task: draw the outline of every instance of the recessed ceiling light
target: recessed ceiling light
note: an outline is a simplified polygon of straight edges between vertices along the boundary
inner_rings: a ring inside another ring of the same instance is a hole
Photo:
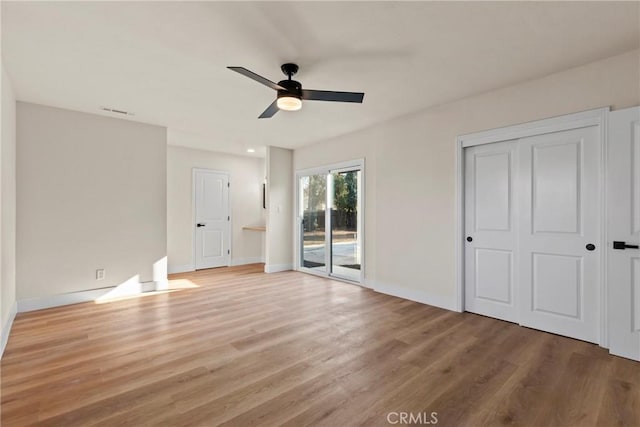
[[[248,148],[246,151],[249,153],[255,153],[255,149],[251,148]]]

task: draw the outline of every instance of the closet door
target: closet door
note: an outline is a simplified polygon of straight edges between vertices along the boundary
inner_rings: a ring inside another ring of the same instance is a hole
[[[609,117],[609,132],[607,166],[607,179],[608,237],[611,241],[608,247],[608,320],[610,353],[640,361],[640,171],[640,106],[612,112]]]
[[[517,290],[515,284],[515,276],[517,261],[515,250],[516,235],[514,178],[516,174],[517,142],[502,142],[465,148],[465,310],[509,321],[517,322]]]
[[[520,304],[520,323],[525,326],[596,343],[599,337],[599,323],[600,237],[600,151],[598,126],[583,128],[524,138],[519,141],[519,228],[518,237]]]

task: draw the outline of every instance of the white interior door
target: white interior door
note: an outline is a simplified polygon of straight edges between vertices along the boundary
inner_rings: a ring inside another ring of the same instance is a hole
[[[201,170],[194,170],[195,225],[195,269],[201,269],[210,268],[230,265],[230,225],[229,202],[229,179],[227,174],[217,172]]]
[[[520,321],[522,325],[596,343],[599,341],[600,222],[601,218],[600,187],[600,158],[599,127],[592,126],[583,128],[524,138],[519,141],[519,228],[518,239],[520,303]]]
[[[517,291],[514,278],[516,261],[516,232],[514,212],[514,181],[517,151],[517,142],[502,142],[465,148],[465,228],[466,232],[465,253],[465,310],[513,322],[518,322],[517,309]]]
[[[607,181],[608,233],[608,295],[609,343],[610,353],[640,361],[640,250],[636,248],[640,243],[640,107],[610,112],[609,125]]]

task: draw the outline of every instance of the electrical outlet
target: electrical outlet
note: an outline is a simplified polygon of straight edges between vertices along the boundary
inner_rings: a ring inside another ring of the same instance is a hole
[[[105,279],[105,269],[97,269],[96,272],[96,280],[101,280]]]

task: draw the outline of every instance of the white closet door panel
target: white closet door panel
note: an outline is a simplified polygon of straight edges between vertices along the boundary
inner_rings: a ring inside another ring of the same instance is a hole
[[[532,267],[532,311],[539,312],[576,319],[581,319],[583,284],[583,274],[582,257],[560,255],[538,254],[534,253]]]
[[[636,335],[640,335],[640,257],[631,257],[631,283],[633,299],[632,300],[632,316],[633,320],[632,329]],[[640,356],[640,347],[638,353]],[[635,359],[640,360],[638,356]]]
[[[600,162],[599,128],[595,126],[547,134],[521,139],[519,143],[519,230],[518,237],[520,305],[520,321],[522,325],[592,342],[599,342],[600,218],[600,190],[599,186]],[[586,248],[592,243],[596,248],[591,251]]]
[[[610,240],[607,250],[608,264],[608,320],[609,344],[611,353],[617,355],[640,361],[640,250],[635,248],[613,249],[613,241],[623,242],[627,245],[634,246],[640,245],[640,107],[611,112],[609,119],[609,131],[607,165],[607,187],[608,236]]]
[[[580,229],[580,185],[582,140],[571,140],[565,141],[561,140],[556,143],[532,146],[533,161],[531,170],[533,190],[532,199],[533,213],[533,233],[578,233]]]
[[[514,282],[515,262],[514,197],[513,181],[515,174],[516,145],[513,141],[472,147],[465,149],[465,204],[466,208],[465,221],[466,237],[472,241],[465,241],[465,310],[510,321],[517,321],[516,304],[516,291]]]
[[[617,142],[613,149],[624,152],[625,145],[631,145],[631,156],[630,154],[631,164],[629,170],[625,172],[631,175],[632,199],[631,217],[633,225],[632,230],[632,234],[636,234],[640,233],[640,119],[633,121],[632,126],[627,127],[631,130],[627,143],[619,147]],[[630,115],[636,115],[640,114],[640,108],[636,108]],[[610,166],[614,168],[623,166],[618,163],[612,163]],[[616,137],[624,140],[626,135],[616,135]],[[626,189],[627,185],[621,182],[622,189]],[[615,153],[616,158],[620,156],[620,153]],[[622,133],[621,129],[616,133]],[[615,125],[620,126],[616,121]]]
[[[476,230],[489,231],[510,231],[510,184],[511,164],[509,151],[502,153],[490,153],[481,155],[475,154],[475,220]]]
[[[475,296],[479,299],[512,305],[512,289],[513,285],[512,264],[512,252],[507,250],[485,249],[480,248],[475,251],[476,255],[475,264]]]

